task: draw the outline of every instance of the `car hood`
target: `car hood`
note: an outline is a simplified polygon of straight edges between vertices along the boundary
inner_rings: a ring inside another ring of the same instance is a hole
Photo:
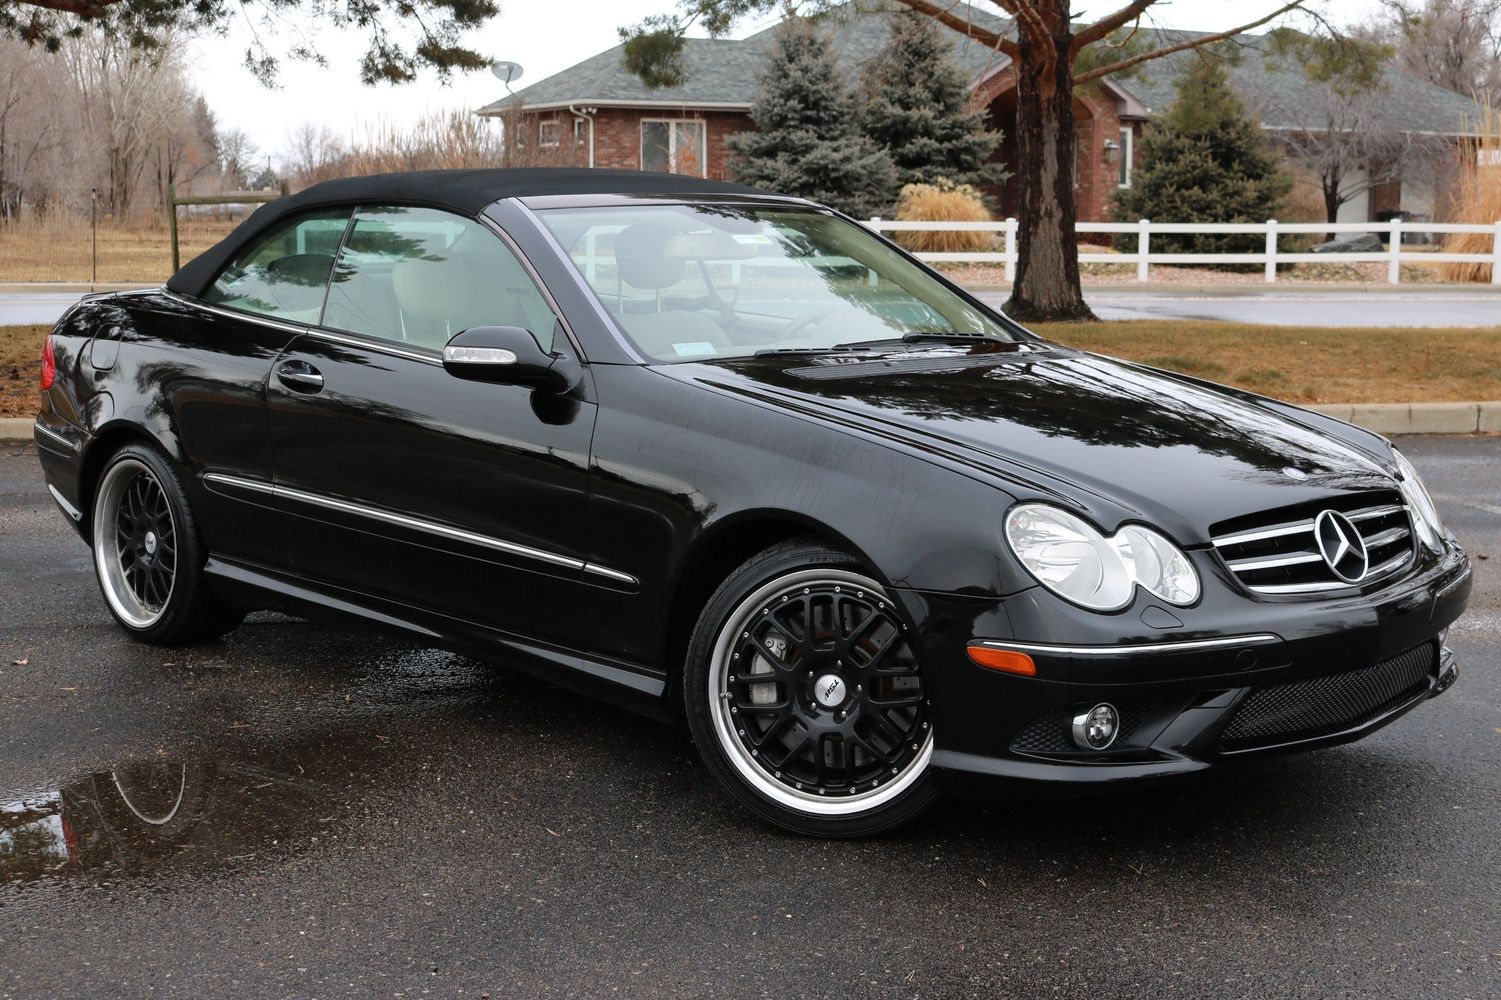
[[[1130,363],[1050,345],[987,345],[871,354],[782,355],[671,367],[678,376],[887,437],[995,474],[1015,484],[1014,493],[1069,498],[1094,514],[1107,531],[1123,520],[1145,519],[1177,535],[1184,545],[1208,543],[1212,525],[1244,515],[1370,489],[1393,489],[1395,484],[1373,455],[1276,409],[1271,401]]]

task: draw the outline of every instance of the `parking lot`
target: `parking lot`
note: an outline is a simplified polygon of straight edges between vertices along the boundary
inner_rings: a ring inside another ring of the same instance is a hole
[[[883,996],[1497,997],[1501,992],[1501,588],[1501,438],[1448,437],[1403,441],[1478,567],[1471,610],[1450,635],[1463,672],[1454,689],[1362,743],[1120,795],[942,804],[914,827],[877,841],[829,844],[776,833],[733,808],[716,792],[683,731],[645,721],[467,658],[260,614],[221,643],[171,651],[136,645],[108,621],[85,550],[45,492],[31,447],[0,445],[0,997],[89,996]]]

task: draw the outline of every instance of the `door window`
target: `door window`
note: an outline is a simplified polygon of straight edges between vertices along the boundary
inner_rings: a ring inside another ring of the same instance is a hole
[[[480,223],[436,210],[405,207],[363,207],[354,214],[354,224],[333,268],[323,326],[440,351],[454,335],[475,326],[519,326],[531,333],[545,351],[551,351],[556,317],[511,250]]]
[[[338,247],[351,214],[347,208],[308,213],[278,226],[249,246],[223,269],[202,297],[210,303],[300,323],[316,324]]]
[[[415,207],[362,207],[355,213],[350,233],[335,263],[322,326],[439,351],[462,330],[480,326],[515,326],[529,330],[546,352],[552,350],[557,318],[517,258],[496,235],[477,223],[442,211]]]

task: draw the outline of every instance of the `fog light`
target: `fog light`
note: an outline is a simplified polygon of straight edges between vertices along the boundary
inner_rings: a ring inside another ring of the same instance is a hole
[[[1093,750],[1105,750],[1113,744],[1119,732],[1119,716],[1115,707],[1107,703],[1102,703],[1074,717],[1072,725],[1072,736],[1075,743],[1080,749]]]

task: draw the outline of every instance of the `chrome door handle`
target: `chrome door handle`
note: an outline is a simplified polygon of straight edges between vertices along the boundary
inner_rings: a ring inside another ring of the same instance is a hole
[[[324,386],[324,377],[316,368],[305,362],[288,362],[277,366],[276,373],[278,378],[287,388],[304,393],[316,393],[321,391]]]

